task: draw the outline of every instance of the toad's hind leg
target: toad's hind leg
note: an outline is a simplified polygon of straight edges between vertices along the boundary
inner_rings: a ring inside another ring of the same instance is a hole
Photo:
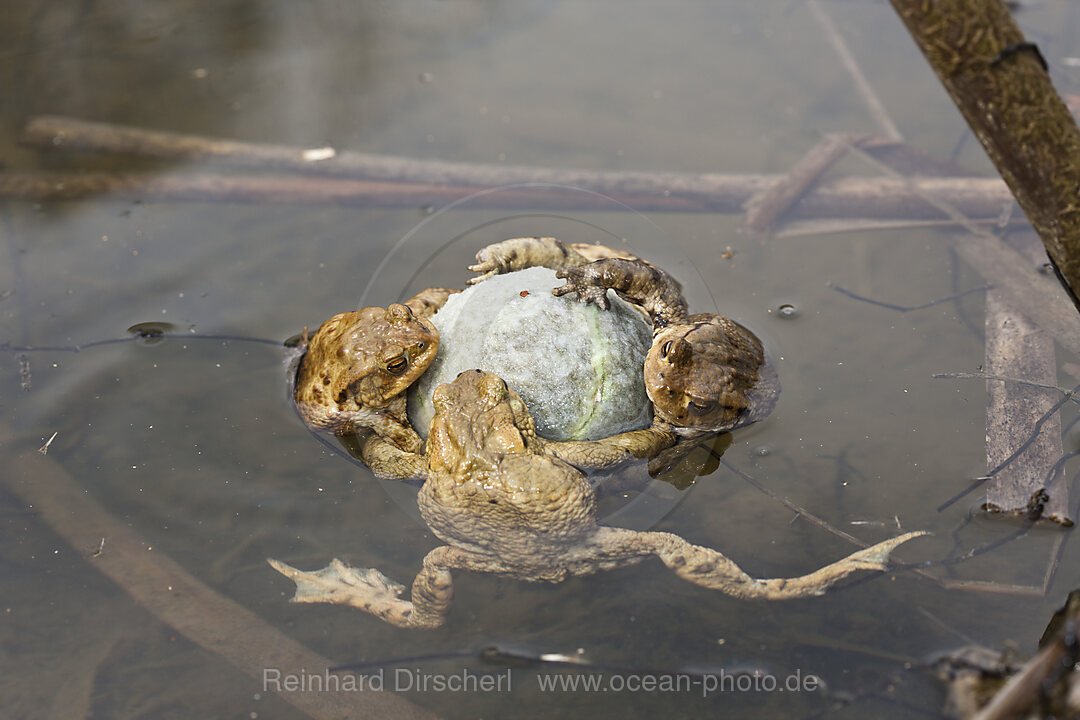
[[[520,237],[497,242],[483,248],[476,254],[476,263],[467,269],[482,274],[467,281],[471,286],[493,276],[535,267],[544,267],[555,270],[580,266],[605,258],[616,258],[639,261],[635,255],[600,244],[577,243],[567,244],[553,237]]]
[[[460,292],[460,290],[444,288],[428,288],[418,293],[412,298],[402,303],[411,309],[413,314],[419,317],[430,317],[440,310],[445,304],[449,296]]]
[[[376,568],[354,568],[335,558],[326,568],[312,572],[300,571],[280,561],[268,559],[268,563],[277,571],[293,580],[297,587],[293,602],[342,604],[360,609],[398,627],[433,629],[443,625],[451,605],[453,593],[451,569],[468,569],[482,564],[464,551],[448,546],[441,546],[431,551],[424,559],[422,569],[413,582],[410,600],[400,599],[404,586],[388,578]]]
[[[895,548],[913,538],[928,534],[924,532],[910,532],[856,552],[843,559],[804,576],[794,578],[756,579],[748,575],[732,561],[713,549],[694,545],[675,535],[666,533],[650,532],[640,534],[634,541],[650,546],[656,555],[682,578],[704,587],[719,590],[735,597],[746,599],[785,599],[821,595],[836,582],[860,570],[887,570],[889,566],[889,555]]]
[[[523,237],[509,239],[486,246],[476,254],[476,263],[467,268],[471,271],[481,274],[467,281],[471,286],[495,275],[508,273],[534,267],[544,267],[555,269],[580,266],[590,261],[571,247],[552,237]]]

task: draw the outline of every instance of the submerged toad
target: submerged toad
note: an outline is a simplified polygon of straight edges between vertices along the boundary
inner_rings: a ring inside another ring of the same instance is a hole
[[[911,532],[867,548],[803,577],[787,579],[754,579],[716,550],[690,544],[677,535],[601,526],[597,523],[595,493],[581,471],[549,452],[551,444],[536,435],[532,417],[518,396],[497,376],[474,369],[435,390],[435,412],[425,454],[405,453],[375,435],[368,442],[373,468],[390,461],[398,473],[404,464],[426,479],[417,499],[421,513],[434,534],[447,544],[430,551],[413,583],[410,601],[399,597],[405,588],[374,569],[351,568],[336,558],[325,569],[305,573],[274,559],[267,562],[297,584],[294,602],[323,602],[351,605],[400,627],[435,628],[444,623],[453,595],[452,569],[488,572],[528,581],[554,582],[633,564],[655,555],[683,579],[742,598],[782,599],[822,594],[832,584],[858,570],[886,570],[890,551],[923,532]]]

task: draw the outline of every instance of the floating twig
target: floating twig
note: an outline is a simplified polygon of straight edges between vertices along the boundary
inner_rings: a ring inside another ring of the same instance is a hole
[[[37,452],[43,455],[47,454],[48,450],[52,443],[58,435],[58,430],[52,434],[52,435],[42,446],[38,448]]]

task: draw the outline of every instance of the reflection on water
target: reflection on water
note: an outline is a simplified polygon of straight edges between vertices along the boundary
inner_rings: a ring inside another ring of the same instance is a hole
[[[479,652],[492,644],[531,655],[584,652],[599,665],[624,671],[759,669],[782,678],[797,672],[823,677],[828,689],[809,692],[547,692],[536,682],[548,665],[514,665],[513,689],[503,693],[408,692],[407,697],[448,717],[659,714],[694,715],[722,709],[747,715],[808,714],[854,696],[850,713],[906,716],[940,707],[940,691],[917,667],[931,653],[972,641],[1031,650],[1054,605],[1079,581],[1069,545],[1047,598],[949,591],[909,571],[877,577],[819,598],[764,604],[727,598],[672,577],[647,564],[554,585],[520,583],[467,572],[455,578],[454,622],[432,633],[407,632],[342,608],[289,606],[289,584],[264,564],[265,556],[286,556],[311,568],[334,556],[405,579],[437,542],[366,473],[309,436],[285,400],[278,347],[238,340],[172,337],[65,351],[6,353],[0,395],[4,421],[34,449],[54,435],[47,453],[115,516],[208,585],[333,661],[405,665],[446,673],[487,669]],[[419,2],[398,4],[198,2],[5,3],[0,9],[0,78],[5,86],[0,161],[6,169],[192,170],[173,164],[30,150],[14,143],[24,118],[41,112],[244,140],[462,161],[608,169],[754,173],[784,171],[827,131],[872,129],[846,76],[800,4]],[[798,575],[855,549],[777,501],[787,501],[871,544],[909,528],[934,530],[936,536],[898,554],[911,561],[945,556],[968,512],[962,503],[938,514],[935,507],[985,471],[983,382],[930,379],[934,373],[976,369],[983,361],[981,296],[903,314],[838,294],[827,283],[898,305],[916,305],[983,284],[970,268],[953,260],[937,230],[898,230],[757,242],[737,232],[737,216],[651,214],[661,251],[677,248],[701,279],[702,299],[752,328],[775,354],[785,393],[770,420],[737,433],[723,458],[776,496],[768,496],[722,465],[655,527],[723,551],[756,577]],[[138,323],[169,323],[178,333],[280,340],[358,303],[380,261],[431,209],[318,207],[130,202],[105,198],[43,205],[5,200],[0,213],[0,343],[60,347],[119,337]],[[70,548],[12,496],[4,493],[1,509],[0,700],[18,716],[298,716],[254,681],[165,627],[93,568],[93,547]],[[824,3],[909,143],[947,157],[964,129],[886,3]],[[366,301],[384,304],[410,292],[409,282],[451,285],[485,238],[453,243],[458,234],[496,218],[464,210],[453,231],[386,271],[405,278]],[[954,571],[959,578],[1038,586],[1057,534],[1042,530]],[[1073,6],[1046,2],[1020,16],[1049,59],[1076,55]],[[508,221],[495,238],[538,232],[588,240],[586,226],[605,228],[643,247],[622,212],[552,218],[556,231],[513,230],[549,217]],[[977,522],[958,538],[965,548],[1000,537],[1013,529]],[[985,172],[986,162],[969,142],[958,160],[970,171]],[[452,660],[408,660],[434,653],[464,653]],[[850,159],[837,172],[867,172]]]

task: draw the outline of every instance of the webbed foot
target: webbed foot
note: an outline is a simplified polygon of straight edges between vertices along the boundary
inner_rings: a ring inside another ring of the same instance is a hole
[[[889,557],[892,551],[902,544],[912,539],[931,534],[925,531],[913,531],[879,543],[852,554],[834,564],[839,572],[853,572],[857,570],[873,570],[884,571],[890,569]]]
[[[921,530],[904,534],[859,551],[807,575],[791,578],[756,579],[748,575],[732,561],[713,549],[690,544],[680,537],[664,533],[643,533],[642,536],[652,542],[655,552],[663,562],[683,578],[701,586],[716,589],[738,598],[776,600],[820,595],[838,581],[860,570],[872,570],[881,571],[889,569],[889,555],[898,546],[912,539],[930,534]]]
[[[375,568],[353,568],[335,557],[327,567],[317,571],[301,571],[280,561],[268,558],[267,562],[276,570],[296,583],[296,592],[291,602],[304,603],[326,603],[348,605],[368,612],[390,623],[401,626],[409,626],[408,616],[413,604],[399,598],[405,589],[403,585],[392,580]]]
[[[411,601],[400,599],[405,587],[373,568],[354,568],[335,558],[326,568],[312,572],[300,571],[275,559],[268,559],[268,563],[276,570],[297,583],[293,602],[342,604],[360,609],[398,627],[431,629],[443,625],[454,594],[450,566],[476,567],[468,553],[448,546],[441,546],[428,553],[424,560],[422,570],[413,581]],[[487,564],[480,564],[483,569],[490,570]]]

